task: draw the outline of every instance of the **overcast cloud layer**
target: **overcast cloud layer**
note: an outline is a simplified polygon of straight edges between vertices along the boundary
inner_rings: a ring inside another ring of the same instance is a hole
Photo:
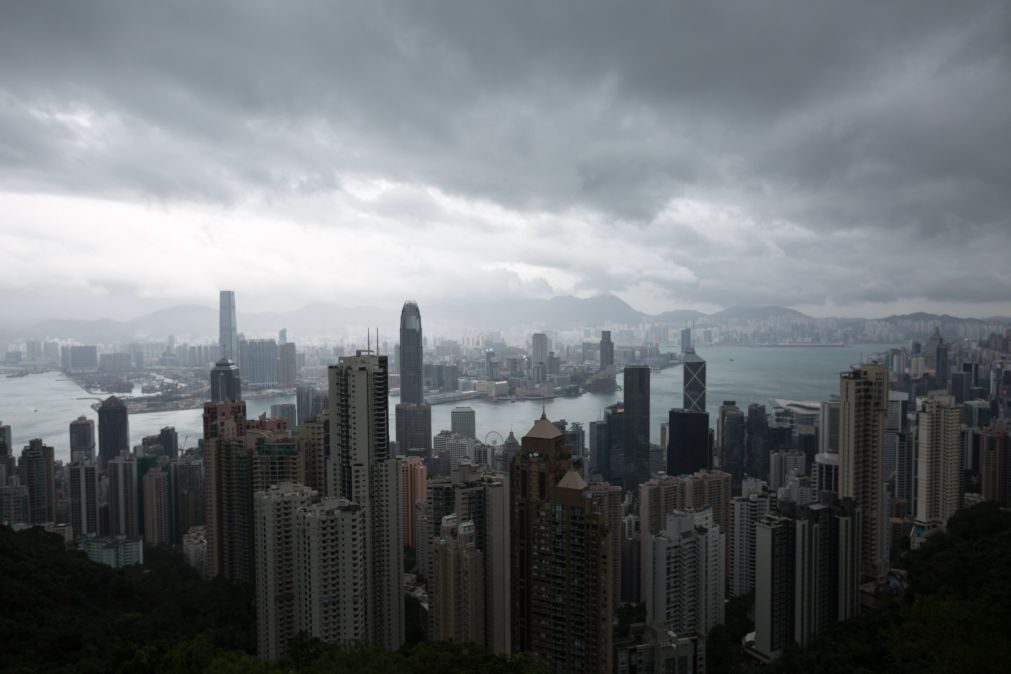
[[[1011,313],[1011,10],[1006,2],[765,2],[605,3],[585,2],[277,2],[244,0],[229,3],[9,2],[0,4],[0,290],[7,320],[56,315],[125,317],[179,302],[214,303],[218,287],[237,289],[245,310],[285,308],[323,299],[348,305],[444,297],[615,293],[643,311],[778,303],[821,315],[881,315],[897,311],[936,310],[979,316]]]

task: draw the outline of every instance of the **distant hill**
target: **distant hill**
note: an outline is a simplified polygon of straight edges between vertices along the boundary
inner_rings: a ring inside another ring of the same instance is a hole
[[[812,319],[812,317],[793,309],[779,306],[762,306],[758,307],[738,306],[732,306],[709,316],[710,319],[737,320],[767,320],[778,318]]]

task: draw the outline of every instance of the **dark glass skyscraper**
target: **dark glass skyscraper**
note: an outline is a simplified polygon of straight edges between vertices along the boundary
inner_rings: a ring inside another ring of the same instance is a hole
[[[122,452],[130,449],[127,408],[124,402],[115,396],[110,396],[101,405],[98,410],[99,456],[100,467],[104,469],[110,460],[119,456]]]
[[[413,301],[407,301],[403,306],[400,323],[400,397],[402,403],[413,404],[419,404],[424,403],[423,356],[422,326],[419,306]]]
[[[679,409],[670,409],[669,416],[667,458],[667,473],[674,476],[688,474],[707,469],[712,468],[710,434],[708,413],[693,410]]]
[[[210,378],[212,402],[237,402],[241,400],[241,383],[239,369],[232,360],[223,358],[216,363],[211,372]]]
[[[600,370],[605,370],[614,365],[614,344],[611,338],[611,332],[608,330],[601,331],[600,346]]]
[[[650,367],[643,365],[626,365],[624,370],[623,389],[625,409],[625,426],[623,486],[627,490],[634,490],[641,484],[649,479],[649,430],[650,408]]]

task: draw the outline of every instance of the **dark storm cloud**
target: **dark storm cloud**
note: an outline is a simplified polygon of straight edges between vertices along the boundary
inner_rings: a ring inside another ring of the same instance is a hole
[[[965,269],[995,269],[1011,246],[1011,12],[1005,3],[748,3],[460,2],[439,2],[7,3],[0,9],[0,181],[8,190],[81,194],[163,202],[190,200],[213,204],[344,191],[348,175],[433,188],[453,197],[476,200],[536,218],[544,237],[519,247],[515,263],[553,268],[574,276],[576,290],[626,292],[645,284],[667,293],[671,302],[805,304],[889,301],[921,297],[943,301],[1000,301],[1011,288],[1007,276]],[[591,240],[638,245],[651,264],[606,268],[558,252],[551,215],[578,221]],[[368,208],[374,215],[426,226],[443,218],[440,204],[417,191],[392,191]],[[704,205],[670,215],[671,203]]]

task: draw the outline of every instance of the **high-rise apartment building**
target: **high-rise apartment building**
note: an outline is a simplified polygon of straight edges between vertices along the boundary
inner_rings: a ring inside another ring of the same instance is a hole
[[[368,516],[368,535],[366,548],[368,592],[365,601],[367,612],[368,640],[389,650],[397,650],[404,642],[404,616],[402,588],[403,556],[403,539],[401,518],[402,500],[402,470],[400,462],[390,456],[388,410],[388,368],[386,356],[359,353],[354,356],[340,357],[338,364],[329,367],[330,480],[328,492],[363,506]]]
[[[296,510],[310,506],[317,493],[305,486],[290,482],[282,482],[254,494],[254,540],[256,577],[255,584],[257,631],[257,650],[260,657],[271,661],[286,656],[289,641],[300,629],[298,602],[299,587],[297,581],[299,569],[296,563],[298,537],[296,531]]]
[[[342,642],[347,643],[371,641],[375,638],[370,628],[372,611],[369,581],[369,519],[364,506],[346,499],[329,497],[295,510],[294,553],[298,629],[326,642]]]
[[[239,361],[239,352],[237,331],[235,297],[234,291],[221,290],[219,300],[219,337],[220,357],[234,362]]]
[[[300,386],[296,388],[297,427],[301,427],[307,420],[318,417],[327,407],[325,391],[320,391],[310,386]]]
[[[484,634],[478,642],[499,654],[509,654],[511,635],[510,614],[511,609],[510,572],[510,532],[509,493],[505,475],[501,473],[489,473],[472,464],[463,463],[447,477],[430,479],[427,484],[427,494],[423,509],[424,516],[416,519],[416,537],[418,568],[419,575],[429,581],[433,576],[433,540],[439,536],[442,517],[454,514],[458,520],[474,523],[474,546],[481,551],[484,566],[483,577]],[[430,591],[437,594],[438,588],[430,585]]]
[[[697,511],[676,511],[667,515],[665,525],[661,531],[646,537],[643,565],[642,592],[646,606],[647,621],[657,633],[672,632],[681,637],[690,637],[696,644],[696,662],[705,662],[705,640],[711,629],[725,621],[725,533],[713,523],[710,509]],[[703,663],[696,671],[704,671]]]
[[[246,388],[270,389],[278,387],[278,348],[275,339],[251,339],[240,342],[240,356],[239,365]]]
[[[650,423],[650,367],[643,365],[626,365],[623,374],[623,391],[625,407],[624,442],[624,467],[622,483],[626,490],[633,491],[650,477],[649,465]]]
[[[614,366],[614,344],[611,338],[611,331],[607,330],[602,330],[600,340],[600,370],[605,370]]]
[[[417,536],[415,516],[417,504],[426,500],[427,496],[427,469],[420,457],[412,456],[401,459],[403,474],[403,494],[402,515],[404,542],[405,547],[415,549]]]
[[[169,474],[158,467],[148,469],[143,478],[144,520],[144,540],[146,544],[151,546],[166,545],[172,543],[171,526],[171,508],[169,484]]]
[[[459,521],[455,513],[442,517],[439,535],[432,540],[432,577],[429,583],[431,591],[429,638],[433,640],[483,643],[485,638],[485,586],[483,553],[477,545],[475,524],[470,521]]]
[[[111,396],[102,402],[98,410],[99,458],[100,468],[104,469],[109,461],[130,450],[128,415],[126,404],[116,396]]]
[[[612,664],[612,623],[614,604],[611,579],[613,565],[610,527],[605,512],[590,497],[577,465],[572,462],[561,431],[543,415],[523,438],[521,451],[513,460],[510,477],[511,541],[512,648],[514,652],[533,651],[556,671],[610,672]]]
[[[103,533],[100,529],[100,491],[99,470],[94,461],[72,462],[67,468],[67,476],[70,501],[70,518],[74,536],[78,537],[91,534],[98,535]]]
[[[731,520],[729,536],[729,551],[728,588],[731,596],[736,597],[745,596],[754,590],[756,550],[755,526],[758,521],[770,514],[773,509],[774,497],[766,493],[752,493],[733,498],[731,505]]]
[[[546,364],[548,361],[548,354],[550,350],[550,343],[546,333],[534,333],[531,337],[530,363],[531,367],[541,364]]]
[[[329,451],[329,421],[328,412],[322,412],[302,422],[296,437],[297,450],[302,462],[301,481],[307,486],[322,494],[327,493],[327,475],[326,458]]]
[[[204,475],[204,464],[200,457],[192,455],[186,455],[168,463],[170,490],[170,499],[172,511],[172,542],[178,544],[190,529],[205,526],[205,507],[206,491]]]
[[[205,487],[206,491],[205,511],[207,551],[206,563],[208,578],[221,575],[230,580],[241,582],[253,582],[253,488],[252,451],[245,443],[246,423],[245,402],[223,402],[219,403],[205,403],[203,410]]]
[[[982,437],[981,462],[982,466],[981,475],[981,492],[984,500],[996,502],[1005,505],[1011,504],[1011,438],[1006,431],[1003,420],[995,420],[983,432]]]
[[[683,408],[691,411],[706,412],[706,361],[695,352],[694,346],[690,346],[683,356]]]
[[[54,447],[45,445],[41,439],[32,439],[22,452],[18,462],[18,475],[22,484],[28,488],[29,503],[28,524],[43,524],[55,521],[56,506],[54,462]]]
[[[948,521],[960,507],[962,494],[962,475],[961,422],[962,406],[955,403],[953,395],[940,391],[934,391],[929,394],[917,416],[918,457],[917,462],[917,492],[915,522],[918,535],[924,535],[933,530],[945,530]]]
[[[139,507],[140,491],[138,480],[137,458],[124,454],[111,459],[107,464],[106,471],[108,478],[108,496],[110,534],[116,536],[125,536],[131,538],[140,536],[141,528]]]
[[[221,358],[211,370],[210,379],[211,402],[237,402],[242,399],[241,392],[242,386],[239,368],[231,359]]]
[[[476,438],[476,414],[473,408],[466,406],[457,406],[451,412],[451,431],[465,437]]]
[[[278,363],[277,367],[278,375],[278,385],[282,388],[290,388],[295,386],[298,374],[296,345],[291,342],[283,342],[279,345],[278,352]]]
[[[93,461],[95,457],[95,425],[93,420],[80,416],[69,424],[70,453],[72,461]]]
[[[884,470],[884,431],[887,412],[889,377],[887,367],[873,363],[858,366],[840,376],[840,458],[839,493],[841,497],[854,499],[862,512],[861,535],[862,572],[867,578],[883,581],[889,569],[888,519],[889,515]]]

